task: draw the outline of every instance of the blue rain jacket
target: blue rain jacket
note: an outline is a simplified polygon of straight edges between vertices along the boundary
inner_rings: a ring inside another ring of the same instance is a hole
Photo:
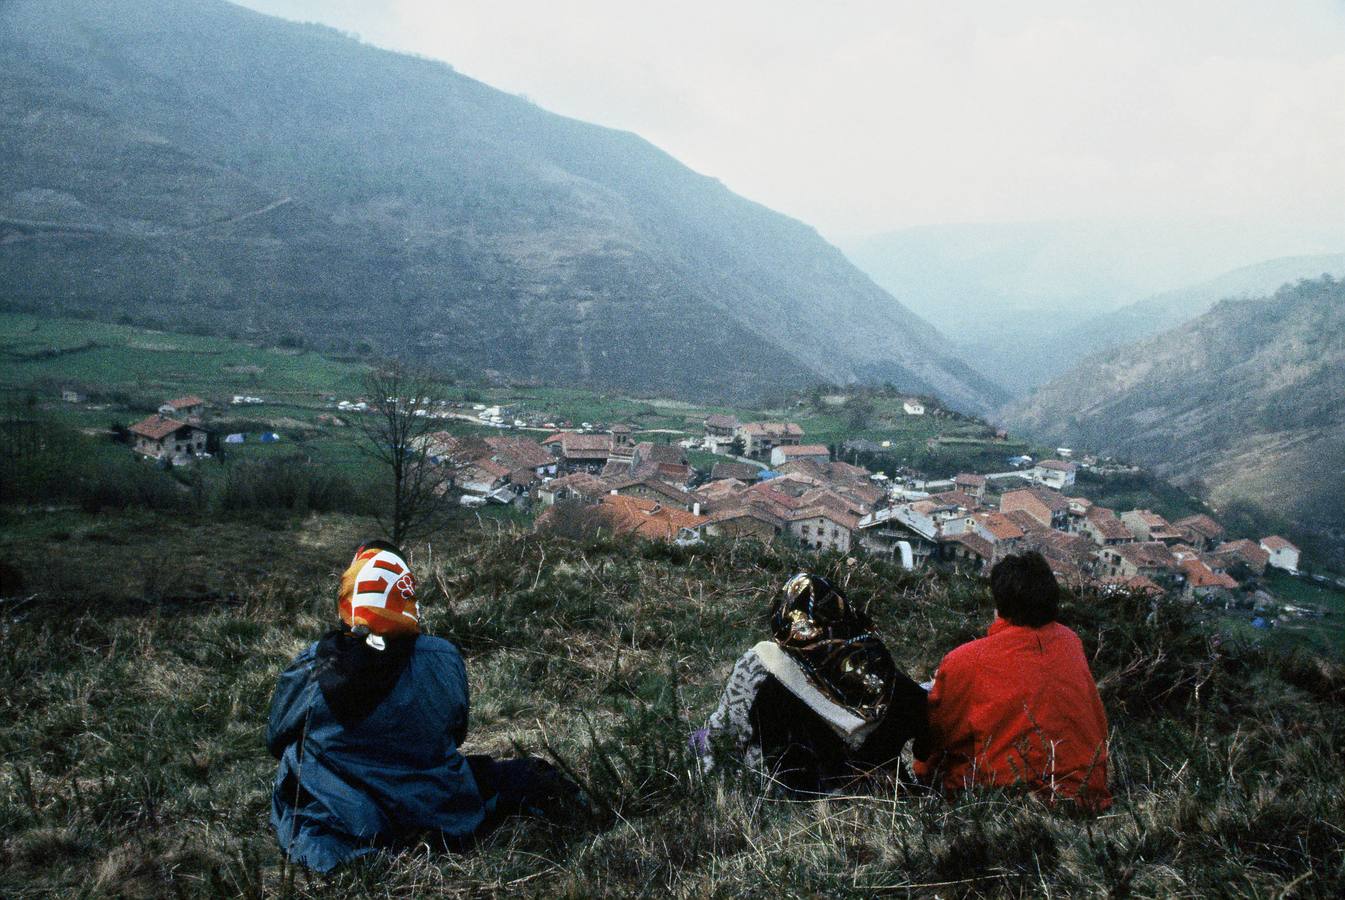
[[[271,821],[282,851],[291,859],[322,873],[348,860],[430,829],[455,839],[469,835],[480,825],[487,810],[472,774],[458,747],[466,732],[469,698],[465,667],[457,647],[441,638],[418,636],[408,662],[390,691],[364,720],[344,726],[329,707],[314,672],[318,643],[304,650],[281,676],[272,703],[267,734],[268,749],[280,759],[273,795]]]

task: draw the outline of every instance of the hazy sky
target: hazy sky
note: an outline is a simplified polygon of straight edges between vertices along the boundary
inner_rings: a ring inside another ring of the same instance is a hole
[[[242,0],[253,9],[354,31],[368,43],[444,59],[459,71],[563,114],[638,133],[697,170],[719,178],[734,190],[840,237],[929,223],[1091,218],[1231,217],[1295,227],[1338,228],[1345,237],[1345,0],[1127,0],[1005,3],[1001,0],[831,0],[738,0],[659,2],[593,0],[462,2],[451,0]]]

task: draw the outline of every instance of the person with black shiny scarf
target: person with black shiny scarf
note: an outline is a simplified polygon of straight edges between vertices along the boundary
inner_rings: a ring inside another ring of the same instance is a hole
[[[866,614],[852,605],[842,590],[819,575],[800,573],[787,581],[773,605],[770,620],[772,640],[759,642],[738,660],[707,726],[693,734],[692,744],[707,772],[726,755],[764,777],[770,785],[796,796],[832,794],[864,787],[880,776],[899,773],[901,752],[908,741],[925,737],[926,725],[926,690],[900,672]]]

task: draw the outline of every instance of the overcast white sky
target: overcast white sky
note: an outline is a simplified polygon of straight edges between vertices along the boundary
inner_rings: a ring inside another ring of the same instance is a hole
[[[368,43],[445,60],[461,72],[566,115],[638,133],[695,169],[719,178],[737,192],[813,224],[833,239],[929,223],[1093,218],[1164,219],[1213,216],[1340,231],[1345,238],[1345,0],[1063,0],[1056,2],[857,0],[683,0],[657,3],[644,0],[240,0],[252,9],[353,31]]]

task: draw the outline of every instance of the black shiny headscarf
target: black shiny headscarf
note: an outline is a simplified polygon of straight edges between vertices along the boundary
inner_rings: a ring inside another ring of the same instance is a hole
[[[891,700],[896,674],[895,664],[867,615],[851,606],[844,593],[821,576],[801,572],[788,580],[774,603],[771,620],[774,640],[799,663],[813,684],[828,698],[868,722],[878,721],[884,716]]]

